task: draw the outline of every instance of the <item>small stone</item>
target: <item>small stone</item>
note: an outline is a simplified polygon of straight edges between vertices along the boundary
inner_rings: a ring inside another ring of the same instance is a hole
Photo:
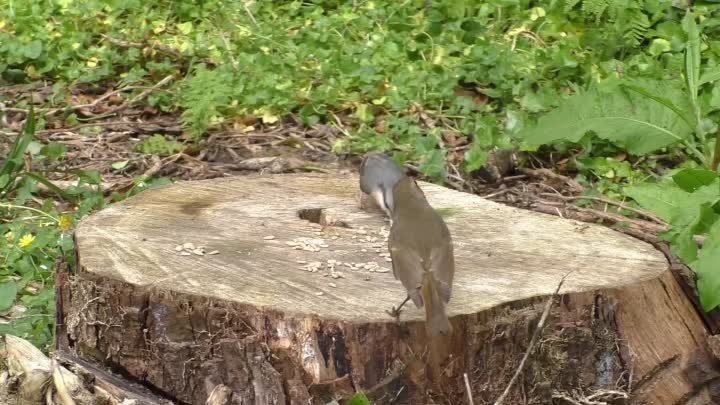
[[[380,253],[381,251],[381,249],[375,249],[376,254],[377,253]]]
[[[183,246],[182,245],[178,245],[174,248],[176,249],[174,250],[179,252],[183,250]]]
[[[192,253],[187,251],[184,251],[180,252],[180,255],[184,256],[188,256],[192,255]]]
[[[367,252],[367,249],[363,249],[365,248],[361,249],[361,252]]]
[[[286,245],[293,247],[298,245],[297,244],[297,243],[292,241],[288,241],[287,243],[286,241]]]
[[[219,254],[219,251],[215,250],[212,251],[206,254],[211,255],[215,255]]]
[[[324,292],[316,292],[315,294],[316,296],[320,296],[324,295]]]
[[[357,233],[363,235],[367,234],[367,231],[360,229],[362,230],[358,230]]]
[[[271,235],[267,235],[269,236],[266,236],[262,239],[267,240],[271,240],[275,239],[275,236]]]
[[[327,244],[320,244],[319,246],[323,248],[326,248],[330,246]]]
[[[185,249],[192,250],[196,249],[195,245],[192,243],[185,243],[181,246]]]
[[[331,283],[328,284],[329,286],[335,288],[337,287],[336,284],[331,282]]]
[[[196,255],[203,256],[205,254],[203,250],[199,249],[196,249],[191,252]]]
[[[388,262],[392,262],[392,259],[389,257],[388,257],[384,259],[386,260],[384,261]]]
[[[388,273],[390,270],[386,268],[382,267],[379,268],[375,270],[377,271],[375,272],[380,273]]]
[[[370,279],[371,279],[369,275],[365,275],[365,276],[364,280],[366,281],[370,281]]]
[[[308,262],[304,260],[298,260],[297,263],[301,264],[305,264]]]

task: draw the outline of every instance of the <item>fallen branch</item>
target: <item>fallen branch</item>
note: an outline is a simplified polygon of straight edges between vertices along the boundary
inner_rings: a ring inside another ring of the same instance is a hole
[[[629,206],[623,203],[602,197],[582,196],[567,196],[550,193],[541,193],[538,195],[542,196],[558,198],[566,201],[583,200],[587,200],[599,202],[615,206],[628,211],[633,212],[641,216],[651,220],[666,227],[668,225],[661,219],[647,211]]]

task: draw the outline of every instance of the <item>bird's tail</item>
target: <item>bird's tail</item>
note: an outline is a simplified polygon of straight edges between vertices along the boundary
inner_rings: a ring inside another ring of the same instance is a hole
[[[425,271],[421,288],[421,293],[426,313],[426,326],[431,336],[448,335],[452,332],[452,327],[449,321],[445,308],[445,303],[440,294],[438,282],[432,272]]]

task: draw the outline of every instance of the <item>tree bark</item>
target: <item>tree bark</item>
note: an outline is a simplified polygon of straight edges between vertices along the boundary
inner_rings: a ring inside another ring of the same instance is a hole
[[[423,310],[407,307],[397,324],[385,311],[405,299],[405,291],[392,274],[385,239],[388,227],[379,210],[363,211],[357,207],[357,178],[316,175],[276,175],[181,183],[147,192],[84,219],[76,231],[77,272],[59,285],[60,337],[77,356],[108,366],[180,403],[204,404],[209,396],[233,404],[322,404],[363,391],[378,404],[467,404],[467,390],[463,375],[467,374],[475,404],[491,403],[502,393],[526,350],[547,299],[564,276],[568,275],[537,346],[505,404],[583,403],[629,396],[630,403],[680,404],[713,403],[719,375],[710,357],[704,325],[670,273],[665,257],[648,244],[602,227],[511,208],[431,184],[420,183],[431,204],[443,214],[454,238],[457,271],[448,310],[455,333],[444,341],[430,341],[425,333]],[[442,347],[447,357],[431,356]]]

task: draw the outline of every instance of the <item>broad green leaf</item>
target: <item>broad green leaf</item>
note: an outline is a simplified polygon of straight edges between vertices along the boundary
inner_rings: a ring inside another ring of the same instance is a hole
[[[671,230],[662,234],[663,238],[670,241],[670,246],[673,253],[677,256],[685,263],[692,263],[697,257],[698,248],[692,236],[706,232],[717,221],[718,216],[714,211],[710,203],[704,203],[700,205],[693,205],[683,206],[677,210],[671,220]]]
[[[672,102],[672,100],[668,99],[652,93],[646,89],[632,84],[622,84],[621,87],[628,90],[633,91],[650,99],[657,102],[666,107],[674,112],[688,124],[688,126],[693,127],[695,124],[688,115]]]
[[[674,184],[668,183],[656,184],[647,183],[624,188],[624,194],[633,199],[645,209],[656,215],[664,221],[669,222],[675,209],[679,206],[679,202],[687,198],[690,194]]]
[[[720,80],[720,67],[717,67],[705,70],[701,75],[698,84],[698,86],[715,81]]]
[[[17,287],[15,283],[11,281],[8,281],[0,283],[0,311],[5,311],[11,308],[15,300],[17,292]]]
[[[664,104],[636,92],[630,92],[619,86],[610,84],[602,89],[596,88],[564,100],[559,108],[541,117],[535,127],[521,130],[518,134],[527,142],[533,144],[544,144],[560,140],[578,142],[588,131],[593,131],[600,137],[611,141],[623,147],[629,152],[635,154],[644,154],[692,137],[693,129],[685,120]],[[689,111],[686,98],[678,87],[664,82],[646,82],[641,86],[633,82],[633,86],[645,88],[647,93],[658,94],[654,89],[664,89],[660,96],[675,105],[679,111]]]
[[[698,278],[697,286],[701,305],[705,311],[709,311],[720,305],[720,266],[718,265],[720,262],[720,221],[717,221],[711,228],[696,261],[690,264],[691,269],[697,274]]]
[[[700,187],[709,185],[718,178],[718,175],[712,171],[701,169],[683,169],[672,176],[674,182],[685,191],[690,192],[694,192]]]

